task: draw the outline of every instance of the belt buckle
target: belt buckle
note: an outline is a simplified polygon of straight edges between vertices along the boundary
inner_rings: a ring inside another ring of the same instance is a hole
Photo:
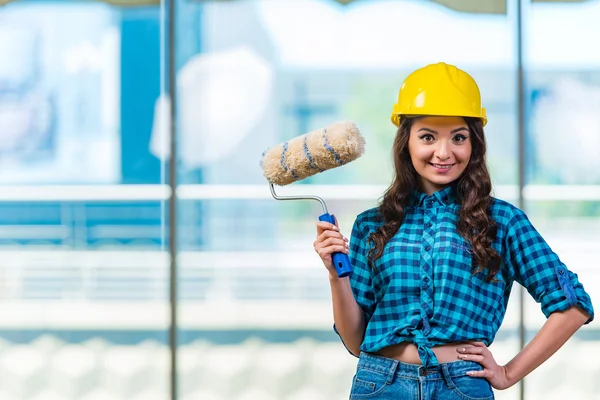
[[[437,367],[431,367],[429,368],[423,367],[422,366],[419,370],[419,375],[422,376],[426,376],[435,373],[439,371],[439,368]]]

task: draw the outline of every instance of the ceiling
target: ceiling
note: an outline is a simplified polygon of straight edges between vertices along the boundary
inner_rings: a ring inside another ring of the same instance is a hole
[[[445,6],[451,9],[462,12],[475,13],[500,14],[506,14],[507,10],[507,0],[428,0]],[[128,7],[145,5],[160,4],[160,0],[97,0],[107,3],[120,6]],[[589,0],[529,0],[534,3],[559,3],[582,2]],[[361,2],[366,0],[330,0],[344,5]],[[238,1],[240,0],[188,0],[198,2],[223,2]],[[16,0],[0,0],[0,6],[5,5]]]

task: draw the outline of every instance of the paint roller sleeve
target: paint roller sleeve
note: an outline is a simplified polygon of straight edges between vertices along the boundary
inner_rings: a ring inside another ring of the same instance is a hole
[[[268,149],[264,152],[260,163],[265,177],[269,182],[275,185],[283,186],[327,170],[344,165],[362,156],[364,152],[365,141],[356,125],[352,122],[342,121],[295,138]]]

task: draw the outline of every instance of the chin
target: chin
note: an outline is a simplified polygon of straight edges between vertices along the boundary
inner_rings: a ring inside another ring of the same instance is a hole
[[[449,177],[441,179],[438,177],[434,178],[431,178],[430,181],[436,185],[445,186],[449,185],[454,182],[459,178],[457,177]]]

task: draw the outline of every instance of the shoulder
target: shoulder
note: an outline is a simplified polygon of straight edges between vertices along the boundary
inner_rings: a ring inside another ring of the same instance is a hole
[[[490,212],[491,216],[501,228],[509,229],[515,222],[528,219],[527,215],[519,208],[513,204],[507,201],[492,197],[492,203],[490,207]]]
[[[356,220],[358,221],[365,222],[369,222],[374,221],[380,219],[380,214],[379,209],[378,207],[374,207],[361,212],[357,217]]]
[[[372,231],[383,225],[383,220],[379,211],[378,206],[373,208],[369,209],[362,212],[357,216],[354,225],[354,229],[360,230],[364,234]]]

